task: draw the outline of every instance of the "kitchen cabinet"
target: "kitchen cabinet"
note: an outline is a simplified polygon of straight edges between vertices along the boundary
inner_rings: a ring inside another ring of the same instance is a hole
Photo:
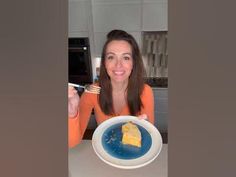
[[[141,27],[142,5],[142,1],[140,0],[121,0],[117,1],[113,0],[93,0],[92,3],[93,9],[92,7],[93,21],[94,38],[95,48],[95,53],[96,57],[101,55],[102,48],[106,38],[106,35],[110,30],[115,29],[122,29],[132,34],[140,45],[141,41]]]
[[[91,13],[90,7],[91,5],[91,1],[89,0],[69,0],[69,19],[68,23],[69,25],[68,31],[69,29],[69,37],[88,37],[89,35],[89,17],[90,17],[89,13]]]
[[[145,0],[143,1],[142,14],[142,31],[168,31],[168,4],[167,0]]]
[[[158,129],[161,133],[167,133],[168,131],[168,88],[162,88],[154,87],[153,90],[155,106],[154,110],[155,118],[155,124]]]
[[[128,32],[134,36],[138,44],[141,48],[142,38],[142,31],[168,31],[167,14],[167,0],[121,0],[117,1],[113,0],[92,0],[93,27],[94,36],[95,56],[100,56],[107,32],[113,29],[122,29]]]
[[[130,33],[134,36],[140,46],[141,42],[141,31],[168,31],[167,14],[167,0],[104,0],[69,0],[69,37],[90,37],[91,35],[95,38],[90,41],[94,43],[90,44],[95,46],[94,52],[93,56],[100,56],[102,47],[104,43],[107,32],[115,28],[119,29],[123,29]]]
[[[94,32],[107,32],[115,28],[120,28],[124,29],[128,31],[140,31],[140,27],[141,23],[140,19],[141,17],[141,10],[142,6],[141,1],[128,0],[124,1],[125,0],[113,1],[102,1],[97,0],[93,1],[93,14]]]

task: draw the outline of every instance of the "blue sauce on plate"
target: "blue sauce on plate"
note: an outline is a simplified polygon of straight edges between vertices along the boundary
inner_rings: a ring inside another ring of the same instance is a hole
[[[122,130],[121,132],[122,125],[125,123],[119,123],[114,125],[113,125],[106,130],[104,132],[102,136],[102,145],[105,151],[115,158],[124,159],[134,159],[142,156],[150,149],[152,142],[151,136],[150,135],[146,129],[141,126],[137,125],[141,133],[142,138],[141,147],[137,147],[130,145],[126,145],[122,144]]]

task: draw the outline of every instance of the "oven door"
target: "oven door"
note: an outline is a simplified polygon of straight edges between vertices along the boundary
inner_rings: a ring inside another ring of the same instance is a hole
[[[69,72],[69,82],[74,83],[80,84],[91,83],[92,81],[92,74],[91,63],[89,53],[89,48],[87,47],[77,47],[75,48],[69,48],[69,58],[68,56],[69,62],[68,68]]]

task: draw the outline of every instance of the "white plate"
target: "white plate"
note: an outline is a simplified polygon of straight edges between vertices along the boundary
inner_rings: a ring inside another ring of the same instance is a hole
[[[92,145],[94,150],[98,157],[106,163],[110,165],[118,168],[129,169],[139,168],[144,166],[152,162],[159,154],[161,150],[162,146],[162,139],[160,134],[156,127],[149,122],[145,120],[140,120],[134,116],[118,116],[107,120],[100,124],[96,129],[93,135],[92,140]],[[127,145],[123,145],[121,142],[122,133],[121,132],[121,125],[129,121],[131,121],[136,124],[139,128],[141,132],[142,136],[142,144],[141,148],[131,146]]]

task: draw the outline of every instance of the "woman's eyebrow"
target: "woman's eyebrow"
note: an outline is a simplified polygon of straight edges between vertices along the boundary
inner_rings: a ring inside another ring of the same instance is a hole
[[[124,52],[126,53],[120,53],[123,55],[128,55],[132,56],[132,53],[128,52]],[[112,52],[108,52],[104,55],[110,55],[108,54],[116,55],[116,53]]]
[[[116,54],[112,52],[108,52],[104,55],[108,55],[111,54],[115,55]]]
[[[133,55],[131,53],[127,52],[128,53],[123,53],[123,55]]]

